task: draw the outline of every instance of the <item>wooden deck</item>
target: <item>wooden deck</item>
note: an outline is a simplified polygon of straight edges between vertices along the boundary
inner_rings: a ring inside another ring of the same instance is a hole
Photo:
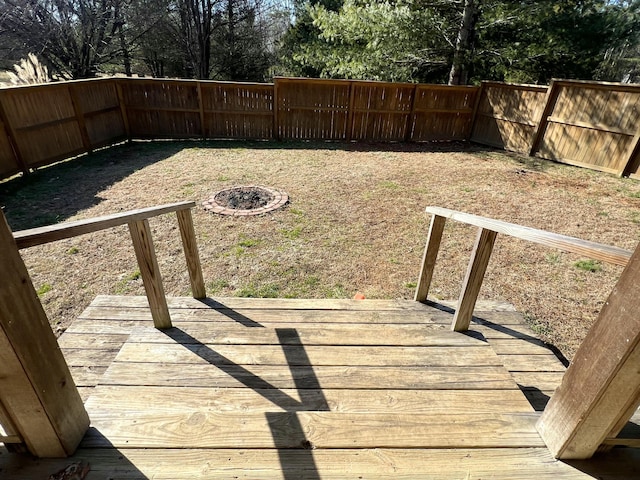
[[[91,418],[92,426],[73,459],[35,461],[0,450],[0,477],[4,479],[43,478],[76,461],[90,462],[91,470],[86,479],[309,478],[465,478],[640,478],[640,450],[621,448],[591,461],[560,462],[552,458],[534,427],[545,400],[560,382],[565,367],[522,322],[522,317],[508,305],[479,301],[470,331],[464,334],[449,331],[453,313],[448,305],[426,305],[411,301],[361,300],[210,299],[168,298],[174,329],[154,330],[146,298],[99,296],[58,340]]]

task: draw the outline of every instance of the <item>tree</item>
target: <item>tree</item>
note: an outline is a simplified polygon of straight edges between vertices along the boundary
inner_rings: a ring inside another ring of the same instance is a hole
[[[417,0],[404,0],[393,3],[385,2],[374,2],[368,3],[358,0],[348,0],[335,12],[321,5],[309,8],[309,14],[319,34],[309,42],[302,44],[291,53],[291,58],[300,68],[315,71],[320,76],[336,78],[349,78],[406,81],[443,81],[450,64],[455,26],[452,30],[453,10],[444,4],[427,8]]]
[[[308,50],[321,49],[325,48],[324,40],[319,38],[321,30],[314,22],[312,15],[312,8],[323,8],[330,12],[337,12],[343,4],[343,0],[294,0],[293,9],[290,15],[294,20],[282,37],[278,49],[278,59],[275,66],[275,73],[281,75],[308,77],[320,77],[323,69],[312,62],[307,61],[301,51]]]
[[[95,76],[101,65],[117,57],[120,53],[114,39],[123,24],[121,17],[122,0],[0,0],[0,37],[16,42],[23,48],[33,52],[45,60],[55,74],[62,78],[87,78]]]
[[[569,78],[590,79],[596,77],[608,52],[619,52],[635,28],[637,38],[637,21],[634,28],[629,15],[634,7],[637,13],[637,2],[611,2],[595,0],[583,0],[541,1],[528,0],[516,2],[488,2],[483,5],[478,30],[478,49],[474,61],[475,77],[480,78],[532,83],[547,83],[552,78]]]
[[[476,32],[476,25],[478,20],[479,12],[476,0],[465,0],[464,7],[462,14],[462,19],[458,33],[453,57],[451,70],[449,76],[449,84],[454,85],[467,84],[469,75],[469,69],[472,62]]]
[[[307,6],[286,35],[283,64],[291,74],[345,78],[442,82],[461,84],[487,79],[544,84],[554,77],[587,79],[594,78],[620,79],[623,69],[628,79],[639,62],[632,59],[638,49],[638,13],[640,0],[614,2],[601,0],[470,0],[458,1],[436,0],[348,0],[339,8],[332,10],[320,4]]]
[[[237,81],[264,81],[272,61],[266,45],[267,29],[265,22],[266,18],[259,15],[259,5],[245,0],[225,0],[225,8],[217,14],[216,21],[217,27],[213,36],[214,44],[214,53],[212,57],[214,78]]]

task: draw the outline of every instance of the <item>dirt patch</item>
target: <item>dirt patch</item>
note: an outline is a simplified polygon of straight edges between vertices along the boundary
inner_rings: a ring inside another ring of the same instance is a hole
[[[199,206],[192,212],[209,296],[315,297],[351,297],[359,291],[369,298],[412,298],[430,218],[423,209],[432,204],[631,249],[640,241],[640,182],[589,171],[467,146],[390,145],[302,144],[211,142],[142,142],[113,148],[44,169],[29,178],[0,183],[0,200],[13,230],[184,200],[201,204],[216,191],[240,185],[273,185],[290,193],[292,200],[288,208],[253,217],[228,217],[211,214]],[[499,235],[480,297],[509,301],[526,314],[535,331],[570,357],[596,316],[622,269],[611,265],[584,263],[585,259]],[[127,227],[122,227],[22,251],[23,255],[46,310],[58,331],[63,329],[99,294],[144,295]],[[476,229],[453,222],[447,222],[431,291],[434,298],[457,299],[476,233]],[[167,295],[187,295],[190,289],[175,216],[167,215],[150,220]]]
[[[244,210],[257,209],[265,206],[274,198],[272,194],[263,189],[252,187],[238,187],[230,189],[226,189],[213,196],[216,202],[227,208]]]

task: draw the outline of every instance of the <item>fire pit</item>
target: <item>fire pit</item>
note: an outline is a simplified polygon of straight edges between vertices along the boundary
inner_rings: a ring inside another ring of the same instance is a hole
[[[239,186],[222,190],[215,193],[207,200],[203,203],[204,209],[221,215],[242,216],[258,215],[273,211],[287,204],[289,198],[287,193],[263,186]]]

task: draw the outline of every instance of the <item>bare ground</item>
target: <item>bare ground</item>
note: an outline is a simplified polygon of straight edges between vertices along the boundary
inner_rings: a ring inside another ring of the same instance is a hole
[[[191,199],[199,205],[218,189],[255,183],[287,191],[292,199],[289,207],[259,217],[229,218],[195,209],[194,218],[208,296],[335,297],[351,298],[357,291],[369,298],[412,298],[429,221],[423,208],[432,204],[632,249],[640,239],[640,182],[467,145],[402,145],[296,144],[233,142],[143,142],[119,146],[43,169],[27,178],[16,178],[0,184],[0,202],[13,230]],[[523,313],[538,334],[571,358],[623,269],[605,264],[575,266],[581,258],[499,235],[480,297],[510,301]],[[99,294],[140,295],[144,293],[126,226],[22,251],[35,286],[55,329],[60,332]],[[475,235],[474,228],[448,222],[431,293],[437,299],[457,299]],[[174,215],[151,219],[160,266],[168,295],[188,295],[189,283]]]

